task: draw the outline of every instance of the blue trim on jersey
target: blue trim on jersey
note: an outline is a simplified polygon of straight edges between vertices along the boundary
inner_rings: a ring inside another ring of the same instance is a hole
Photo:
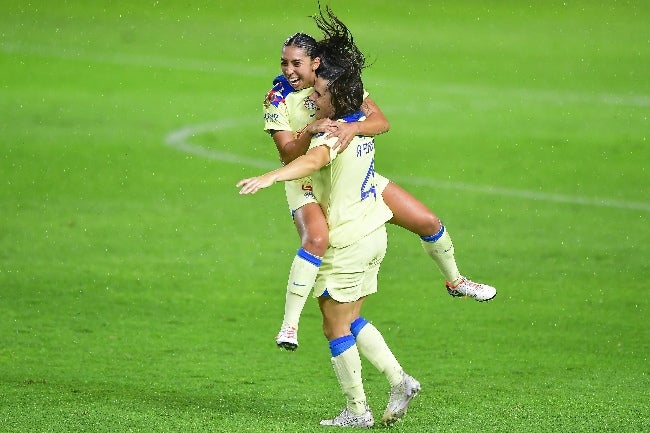
[[[280,103],[282,103],[289,94],[296,91],[291,85],[287,79],[282,75],[278,75],[273,81],[273,88],[269,92],[265,103],[278,107]]]
[[[279,90],[283,98],[285,98],[291,93],[296,91],[289,82],[284,75],[278,75],[273,81],[274,89],[280,85]]]
[[[358,111],[353,113],[352,113],[345,116],[341,118],[343,120],[348,123],[352,122],[356,122],[360,120],[361,118],[365,116],[363,112],[362,111]]]
[[[350,348],[355,345],[356,341],[353,335],[346,335],[335,339],[329,342],[329,346],[332,357],[335,357],[341,354]]]
[[[322,259],[308,252],[302,248],[300,248],[297,252],[297,256],[317,267],[321,267],[320,266],[322,262]]]
[[[360,332],[369,322],[364,318],[360,316],[356,320],[351,323],[350,328],[352,335],[356,338]]]
[[[445,229],[444,225],[443,225],[438,233],[428,236],[421,236],[422,241],[433,243],[437,241],[444,233]]]

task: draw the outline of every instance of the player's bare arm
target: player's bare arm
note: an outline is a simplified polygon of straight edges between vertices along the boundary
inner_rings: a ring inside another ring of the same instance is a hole
[[[366,117],[365,122],[354,122],[348,123],[336,122],[336,127],[329,130],[331,136],[338,136],[338,142],[331,148],[337,149],[339,153],[344,151],[355,136],[360,135],[373,136],[382,134],[388,131],[390,127],[389,122],[377,105],[370,97],[366,97],[361,105],[361,109]]]
[[[299,179],[309,175],[329,163],[329,147],[323,145],[310,149],[306,154],[299,157],[282,167],[259,176],[240,180],[236,185],[240,190],[240,194],[254,194],[260,189],[269,187],[275,182]]]
[[[321,132],[330,132],[337,122],[327,119],[318,119],[306,126],[302,131],[298,131],[296,138],[292,131],[269,131],[276,145],[282,164],[286,165],[300,156],[304,155],[309,147],[312,136]]]

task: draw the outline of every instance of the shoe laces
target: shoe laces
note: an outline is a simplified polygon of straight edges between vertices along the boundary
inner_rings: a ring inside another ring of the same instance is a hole
[[[455,286],[450,287],[452,290],[470,292],[474,293],[482,291],[485,288],[483,284],[477,283],[463,277],[460,283]]]
[[[283,326],[280,331],[279,335],[282,335],[288,338],[296,338],[297,330],[295,327],[289,326]]]
[[[478,291],[479,291],[485,288],[484,287],[482,284],[471,281],[472,280],[465,279],[464,282],[468,287],[468,289]]]

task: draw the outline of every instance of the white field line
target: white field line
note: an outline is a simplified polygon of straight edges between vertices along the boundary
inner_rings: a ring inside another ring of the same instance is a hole
[[[69,49],[58,47],[40,46],[3,42],[0,46],[0,51],[11,54],[37,56],[70,60],[136,66],[157,67],[169,69],[205,72],[234,73],[257,77],[268,77],[269,68],[252,66],[247,64],[236,65],[229,62],[219,62],[195,59],[120,54],[116,53],[105,54],[80,49],[76,47]],[[510,189],[484,185],[474,185],[433,179],[395,176],[392,178],[403,184],[441,188],[543,201],[636,210],[650,211],[650,203],[623,201],[604,198],[595,198]],[[193,144],[189,141],[192,135],[231,127],[250,122],[234,119],[228,119],[220,122],[186,127],[170,133],[165,140],[167,144],[185,152],[206,158],[264,169],[276,168],[278,164],[270,161],[247,157],[228,152],[207,149]],[[513,97],[544,102],[565,103],[600,103],[606,105],[616,105],[645,107],[650,106],[650,96],[629,94],[602,94],[569,92],[549,90],[517,89],[499,89],[500,92],[507,91]],[[494,90],[488,87],[448,84],[432,86],[432,92],[463,94],[490,93]]]
[[[526,190],[520,190],[488,185],[477,185],[427,178],[396,175],[398,176],[386,176],[402,185],[425,186],[442,189],[463,191],[538,201],[559,203],[650,212],[650,203],[617,200],[606,198],[594,198]],[[230,152],[208,149],[191,143],[192,136],[207,132],[223,130],[255,123],[249,119],[224,119],[217,122],[188,126],[169,133],[165,138],[165,144],[181,151],[208,159],[267,170],[279,167],[279,162],[275,162],[238,155]]]
[[[78,47],[54,47],[42,45],[32,45],[8,42],[2,42],[0,46],[0,51],[10,54],[27,55],[78,61],[177,70],[241,75],[271,80],[279,71],[279,67],[253,65],[245,61],[240,63],[224,62],[204,59],[130,54],[117,52],[103,53]],[[486,86],[449,83],[432,83],[428,91],[432,94],[447,94],[476,97],[481,94],[485,98],[496,93],[506,94],[514,101],[532,101],[551,104],[597,104],[617,106],[650,107],[650,95],[629,93],[625,94],[580,92],[549,89],[506,88],[502,87],[497,88]],[[388,85],[396,79],[378,76],[374,80],[374,86]],[[409,84],[401,82],[401,87]],[[418,91],[422,90],[421,86],[417,86]]]
[[[247,157],[228,152],[205,148],[191,143],[190,140],[192,136],[207,132],[224,130],[248,124],[252,125],[254,121],[241,119],[224,119],[218,122],[202,124],[185,127],[172,132],[165,137],[165,144],[181,151],[208,159],[236,164],[249,166],[266,170],[274,169],[280,166],[279,162],[273,163],[271,161]]]

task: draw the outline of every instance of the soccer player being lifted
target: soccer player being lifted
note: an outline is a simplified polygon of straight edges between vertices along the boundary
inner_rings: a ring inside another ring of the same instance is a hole
[[[277,77],[264,102],[265,129],[274,140],[282,162],[286,164],[305,153],[314,134],[328,131],[331,137],[338,137],[339,141],[333,148],[345,149],[355,135],[373,136],[389,130],[388,122],[376,104],[365,93],[361,108],[367,120],[360,122],[336,122],[326,118],[314,120],[315,108],[310,97],[316,77],[315,71],[321,63],[318,42],[309,35],[297,33],[286,40],[282,49],[281,66],[283,74]],[[282,326],[276,337],[277,346],[294,351],[298,345],[297,333],[300,316],[313,285],[329,241],[327,224],[321,208],[313,197],[311,179],[306,177],[284,183],[287,201],[302,244],[292,262],[286,289],[285,308]],[[496,294],[494,287],[470,281],[461,274],[456,263],[453,244],[448,231],[437,216],[422,203],[406,191],[383,176],[376,174],[376,193],[392,211],[393,217],[389,222],[407,229],[420,237],[421,246],[434,261],[445,279],[448,293],[453,296],[467,296],[479,301],[491,300]],[[339,37],[352,37],[346,26],[328,10],[329,17],[324,17],[322,13],[314,19],[326,38]]]
[[[237,185],[241,194],[252,194],[277,182],[293,180],[311,176],[313,197],[322,209],[329,229],[329,246],[322,257],[314,288],[321,312],[324,332],[329,344],[332,365],[337,379],[346,398],[346,406],[338,416],[320,421],[322,425],[334,426],[373,427],[374,418],[367,402],[362,379],[360,353],[384,374],[390,385],[389,399],[382,417],[384,425],[391,425],[405,415],[411,401],[420,391],[420,383],[405,372],[387,345],[381,333],[360,314],[366,297],[376,292],[379,268],[385,255],[387,244],[386,223],[394,216],[382,199],[378,189],[375,171],[375,145],[372,137],[359,135],[352,138],[350,150],[340,153],[334,147],[338,139],[323,133],[312,135],[308,152],[278,169],[260,176],[241,180]],[[366,61],[348,34],[342,37],[327,38],[319,43],[321,60],[310,100],[315,103],[319,118],[328,117],[342,123],[364,122],[365,117],[361,109],[364,92],[360,73]]]

